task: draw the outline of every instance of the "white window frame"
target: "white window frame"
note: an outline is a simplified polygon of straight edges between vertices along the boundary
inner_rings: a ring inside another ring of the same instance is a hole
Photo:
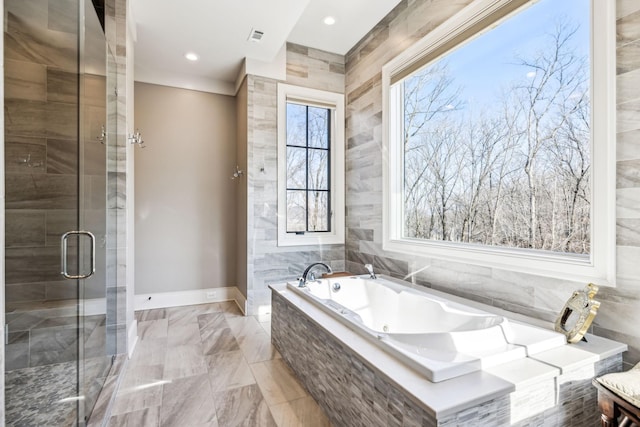
[[[616,24],[615,1],[591,0],[591,80],[592,166],[591,253],[588,257],[522,249],[515,249],[469,244],[410,239],[402,236],[403,222],[403,157],[401,137],[403,118],[401,84],[392,85],[392,78],[401,74],[458,35],[497,14],[500,9],[514,6],[518,0],[476,0],[384,66],[382,70],[383,108],[383,197],[383,250],[473,264],[557,278],[588,282],[593,281],[604,286],[615,286],[616,235],[615,212],[615,143],[616,139],[615,68]],[[520,8],[501,19],[507,19]]]
[[[345,237],[345,197],[344,193],[345,157],[345,102],[343,94],[278,83],[277,118],[278,148],[278,246],[294,246],[328,244],[344,244]],[[287,211],[286,202],[287,198],[286,187],[286,143],[286,105],[288,101],[311,106],[318,106],[330,109],[331,113],[330,167],[330,232],[307,232],[303,234],[287,233],[286,228],[287,223],[286,216]]]

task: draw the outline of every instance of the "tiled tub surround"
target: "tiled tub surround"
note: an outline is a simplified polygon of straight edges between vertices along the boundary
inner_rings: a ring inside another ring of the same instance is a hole
[[[589,341],[545,351],[531,357],[510,362],[438,383],[431,382],[389,354],[382,351],[369,340],[359,335],[303,297],[287,289],[286,284],[272,285],[272,341],[285,360],[335,425],[364,426],[396,425],[401,426],[519,426],[529,425],[574,426],[595,425],[598,419],[596,393],[590,383],[592,377],[622,369],[622,353],[627,346],[600,337],[588,336]],[[524,316],[514,315],[523,321]]]

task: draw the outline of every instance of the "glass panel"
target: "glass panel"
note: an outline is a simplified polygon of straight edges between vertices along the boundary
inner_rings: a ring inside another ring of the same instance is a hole
[[[328,231],[328,219],[329,215],[328,196],[329,193],[325,191],[309,191],[309,206],[308,217],[309,231]]]
[[[286,133],[287,137],[287,145],[299,146],[304,147],[307,145],[306,136],[306,113],[307,107],[299,104],[287,103],[287,129]]]
[[[328,190],[329,186],[329,166],[328,162],[329,158],[329,152],[326,150],[309,149],[308,152],[309,161],[308,166],[308,189],[315,190]]]
[[[590,253],[591,170],[590,37],[590,2],[586,0],[561,1],[541,0],[403,80],[404,122],[404,237],[571,253],[585,255]]]
[[[308,107],[308,125],[309,147],[322,148],[329,149],[329,114],[330,110],[316,107]]]
[[[306,202],[306,191],[287,191],[287,232],[302,232],[306,231],[306,213],[307,209]]]
[[[107,271],[107,147],[113,134],[108,132],[107,111],[107,55],[106,40],[99,20],[91,0],[84,0],[85,28],[81,59],[80,76],[81,136],[79,174],[80,172],[80,229],[91,232],[95,237],[95,273],[89,278],[80,280],[81,311],[80,316],[80,393],[84,398],[84,406],[80,412],[81,419],[90,416],[111,365],[111,356],[107,349],[107,305],[109,301],[106,293]],[[91,241],[84,237],[82,243],[84,247],[80,254],[84,271],[89,271],[91,263]]]
[[[307,151],[305,148],[287,147],[287,189],[306,189]]]
[[[81,4],[76,0],[61,1],[38,1],[6,0],[4,4],[4,82],[5,224],[4,232],[5,256],[5,306],[8,340],[4,348],[6,425],[76,425],[78,416],[78,359],[79,337],[77,280],[63,278],[61,274],[61,237],[65,232],[78,229],[78,114],[78,18]],[[78,274],[78,237],[70,236],[68,240],[67,264],[69,273]]]

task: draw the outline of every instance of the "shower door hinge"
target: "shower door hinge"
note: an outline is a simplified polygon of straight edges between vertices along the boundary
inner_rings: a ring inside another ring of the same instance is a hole
[[[114,91],[114,93],[117,97],[119,95],[117,87]]]

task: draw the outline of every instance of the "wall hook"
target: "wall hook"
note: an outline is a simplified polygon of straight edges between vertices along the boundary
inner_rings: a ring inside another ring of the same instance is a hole
[[[129,135],[128,140],[131,144],[135,144],[140,146],[142,148],[146,148],[145,143],[139,130],[136,130],[136,132]]]
[[[235,169],[231,178],[233,180],[237,178],[238,178],[244,174],[244,171],[240,170],[238,164],[237,166],[236,164]]]
[[[101,128],[100,134],[96,138],[99,143],[104,145],[106,140],[106,132],[105,125],[102,125]]]
[[[31,157],[31,153],[28,153],[27,157],[18,160],[17,163],[25,166],[31,168],[33,167],[36,168],[43,166],[43,162],[32,162]]]

